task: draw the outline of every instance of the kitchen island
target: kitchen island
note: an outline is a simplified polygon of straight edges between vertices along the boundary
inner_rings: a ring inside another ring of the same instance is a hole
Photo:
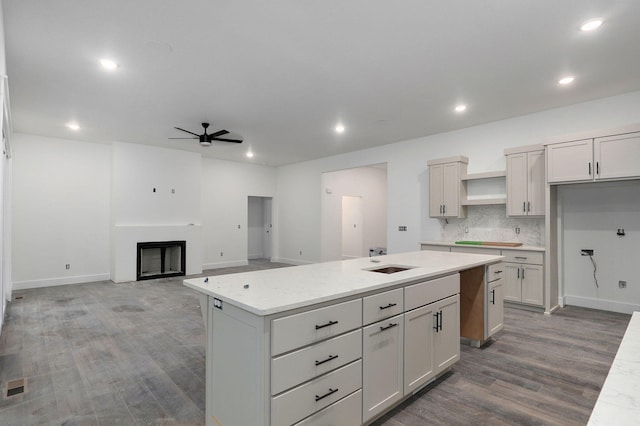
[[[486,267],[501,262],[502,256],[421,251],[416,252],[185,280],[185,285],[200,292],[207,331],[206,375],[206,425],[265,425],[368,424],[445,372],[459,359],[460,322],[468,313],[460,311],[460,293],[464,291],[467,278],[483,277]]]

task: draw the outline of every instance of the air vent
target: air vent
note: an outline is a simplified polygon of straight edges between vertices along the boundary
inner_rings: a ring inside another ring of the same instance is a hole
[[[6,390],[5,399],[13,397],[22,394],[26,392],[27,384],[27,380],[24,378],[8,381],[5,388]]]

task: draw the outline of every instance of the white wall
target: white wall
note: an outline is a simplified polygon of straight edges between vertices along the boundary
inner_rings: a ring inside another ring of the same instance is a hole
[[[385,168],[360,167],[332,172],[322,173],[321,180],[322,227],[321,231],[322,241],[322,261],[340,260],[342,251],[341,242],[342,196],[357,196],[362,197],[363,207],[363,248],[366,254],[371,247],[387,247],[387,173]]]
[[[636,181],[563,185],[558,187],[559,200],[562,206],[562,222],[561,249],[563,264],[561,281],[564,285],[565,303],[570,304],[629,313],[640,309],[640,279],[637,270],[639,257],[637,253],[640,246],[640,181]],[[597,266],[596,276],[598,281],[598,288],[593,277],[593,266],[589,258],[580,254],[580,249],[594,249],[593,258]],[[621,289],[617,286],[620,280],[627,281],[627,288]],[[621,237],[616,234],[618,228],[624,228],[626,236]]]
[[[262,197],[274,197],[275,202],[276,188],[276,172],[273,167],[225,161],[207,158],[202,158],[202,216],[201,220],[203,233],[203,269],[207,269],[247,264],[248,244],[248,204],[247,200],[249,196]],[[274,233],[278,229],[274,224]]]
[[[457,131],[400,142],[371,149],[286,166],[278,168],[279,220],[286,224],[277,235],[280,258],[293,259],[299,263],[321,261],[320,235],[321,219],[321,203],[320,176],[324,172],[387,162],[388,184],[388,215],[387,232],[389,253],[417,250],[419,241],[439,239],[442,231],[439,220],[428,218],[428,189],[427,160],[457,155],[467,155],[470,160],[468,168],[469,173],[500,170],[505,170],[506,166],[503,150],[507,148],[541,143],[545,137],[595,129],[609,128],[638,122],[640,115],[640,91],[509,119]],[[407,225],[408,231],[403,233],[397,230],[399,225]]]
[[[13,153],[13,273],[14,289],[109,279],[110,183],[111,152],[108,145],[88,143],[15,133],[12,141]],[[70,269],[65,269],[65,264],[70,264]]]

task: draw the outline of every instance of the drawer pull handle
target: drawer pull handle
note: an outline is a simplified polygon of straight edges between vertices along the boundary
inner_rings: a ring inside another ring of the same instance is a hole
[[[398,323],[391,323],[387,326],[382,326],[380,327],[380,331],[383,331],[394,327],[398,325]]]
[[[315,365],[318,366],[338,358],[340,356],[336,355],[329,355],[329,357],[321,361],[315,361]]]
[[[501,270],[497,270],[499,271],[494,271],[495,274],[499,274],[504,272]]]
[[[395,303],[389,303],[388,305],[384,306],[379,306],[380,310],[384,310],[392,307],[398,305]]]
[[[339,321],[329,321],[328,323],[321,325],[316,325],[315,328],[316,330],[331,326],[339,323],[337,322]]]
[[[515,256],[516,259],[522,259],[526,260],[527,258],[528,257],[519,256]]]
[[[338,388],[334,389],[329,388],[329,392],[324,395],[320,396],[316,395],[315,397],[315,401],[317,402],[331,395],[339,390]]]

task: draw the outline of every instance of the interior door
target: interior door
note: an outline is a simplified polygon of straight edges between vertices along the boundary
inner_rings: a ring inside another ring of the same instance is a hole
[[[342,258],[345,259],[364,257],[363,240],[363,208],[362,210],[363,201],[361,197],[355,196],[342,196]]]
[[[273,229],[272,220],[272,198],[266,196],[263,200],[263,254],[266,259],[271,259],[272,255],[272,233]]]

